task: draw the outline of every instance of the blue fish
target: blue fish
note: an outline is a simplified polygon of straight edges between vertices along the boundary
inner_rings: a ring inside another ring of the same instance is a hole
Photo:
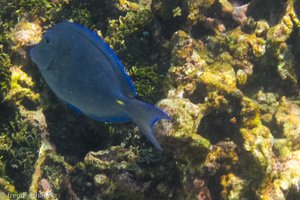
[[[105,122],[125,122],[132,121],[137,124],[139,129],[152,143],[158,149],[162,149],[153,132],[153,127],[156,122],[161,119],[171,120],[166,113],[154,106],[136,99],[137,93],[135,88],[120,61],[112,50],[97,34],[81,25],[69,22],[61,22],[49,30],[44,33],[43,38],[40,43],[30,49],[30,55],[31,59],[38,67],[43,77],[56,96],[73,109],[95,120]]]

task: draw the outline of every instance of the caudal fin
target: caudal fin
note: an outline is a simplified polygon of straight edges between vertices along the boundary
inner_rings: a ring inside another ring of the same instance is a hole
[[[165,112],[154,106],[138,100],[134,99],[129,99],[125,104],[125,110],[132,120],[132,121],[136,123],[140,131],[141,132],[146,136],[157,149],[162,150],[162,148],[158,142],[155,136],[153,131],[153,127],[158,120],[165,119],[170,120],[170,118]]]

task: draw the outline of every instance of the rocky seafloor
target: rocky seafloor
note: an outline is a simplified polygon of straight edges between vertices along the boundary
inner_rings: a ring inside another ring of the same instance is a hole
[[[150,1],[104,0],[0,0],[0,199],[89,200],[172,200],[208,200],[212,199],[237,200],[291,200],[300,199],[300,100],[298,80],[300,76],[300,0],[154,0]],[[58,100],[45,83],[37,67],[29,60],[28,49],[40,41],[43,32],[57,23],[65,20],[80,23],[97,32],[114,50],[120,58],[137,89],[140,99],[157,105],[171,116],[172,120],[159,122],[155,127],[155,133],[164,150],[159,152],[142,136],[134,124],[107,124],[94,121],[71,110]]]

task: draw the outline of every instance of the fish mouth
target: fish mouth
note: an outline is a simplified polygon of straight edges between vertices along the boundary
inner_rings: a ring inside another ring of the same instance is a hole
[[[29,56],[31,60],[35,63],[33,53],[33,49],[34,51],[35,46],[34,46],[30,48],[29,52]]]
[[[49,63],[45,65],[44,63],[44,65],[39,62],[37,58],[40,56],[35,53],[35,52],[37,48],[36,44],[35,46],[31,47],[29,51],[29,56],[32,62],[35,63],[40,70],[44,70],[49,69],[49,65],[50,67],[51,65],[54,61],[54,59],[51,59]]]

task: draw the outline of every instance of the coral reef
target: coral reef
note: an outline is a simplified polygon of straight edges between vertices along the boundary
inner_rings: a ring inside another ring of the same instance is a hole
[[[74,176],[73,177],[74,189],[85,195],[81,198],[92,199],[155,199],[153,198],[162,199],[172,198],[176,196],[176,188],[170,187],[170,183],[174,183],[176,176],[176,171],[165,171],[167,170],[166,166],[162,165],[162,155],[151,150],[140,150],[136,148],[125,148],[121,146],[113,146],[107,149],[95,152],[89,152],[85,157],[82,163],[79,163],[77,169],[73,172]],[[81,183],[83,182],[88,185],[86,188],[82,188]],[[94,192],[90,193],[89,190]]]
[[[97,1],[65,0],[26,0],[12,1],[2,0],[0,6],[0,199],[112,199],[197,199],[201,200],[220,199],[232,200],[236,199],[289,200],[300,198],[299,184],[300,180],[300,131],[299,63],[299,48],[300,8],[298,0],[131,0],[101,0]],[[155,133],[163,148],[162,152],[153,148],[131,123],[121,125],[99,123],[73,112],[57,99],[44,82],[36,67],[29,59],[28,52],[30,47],[40,41],[43,32],[56,23],[67,19],[82,24],[96,31],[117,53],[134,83],[141,99],[156,104],[171,116],[171,121],[160,121],[155,127]]]

